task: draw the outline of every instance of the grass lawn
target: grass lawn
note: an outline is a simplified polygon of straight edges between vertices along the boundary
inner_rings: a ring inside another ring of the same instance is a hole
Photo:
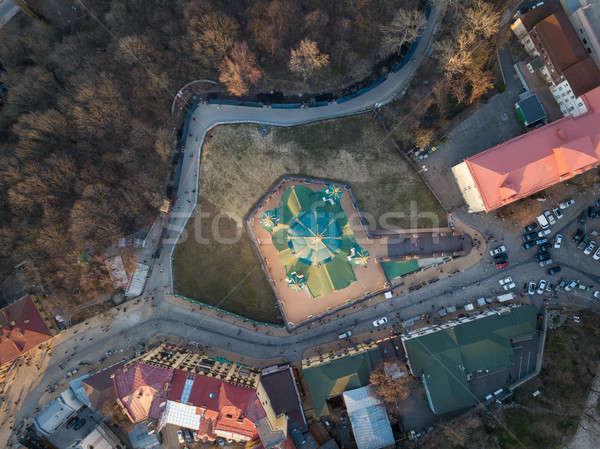
[[[286,174],[294,174],[340,181],[350,184],[362,210],[373,227],[429,227],[436,224],[447,226],[446,214],[429,190],[406,163],[385,140],[380,130],[370,117],[365,115],[288,128],[273,128],[269,136],[261,136],[256,125],[231,125],[219,126],[210,132],[204,145],[199,184],[199,204],[187,227],[188,238],[175,249],[174,280],[176,292],[257,320],[269,322],[281,322],[272,291],[265,278],[257,254],[243,227],[243,218],[280,177]],[[234,237],[238,230],[241,237],[235,244],[215,243],[212,230],[216,230],[226,237]],[[221,215],[232,217],[215,222],[214,217]],[[203,243],[198,234],[209,241]]]

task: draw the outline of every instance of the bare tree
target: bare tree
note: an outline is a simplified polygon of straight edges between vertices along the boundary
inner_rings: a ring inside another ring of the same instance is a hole
[[[329,55],[320,53],[316,42],[309,39],[303,39],[300,43],[297,49],[292,49],[289,64],[290,70],[301,75],[304,81],[319,68],[323,67],[329,63]]]
[[[370,375],[370,382],[377,387],[377,394],[387,403],[394,404],[407,398],[410,394],[410,386],[412,382],[412,378],[405,372],[401,372],[395,371],[391,372],[387,372],[386,368],[392,367],[393,364],[389,362],[385,362],[380,364]]]
[[[500,23],[500,11],[493,6],[493,5],[482,0],[475,0],[470,8],[466,11],[464,19],[466,28],[470,29],[472,34],[475,35],[479,34],[488,39],[492,37],[498,31]]]
[[[219,66],[219,81],[226,85],[228,92],[234,95],[240,96],[248,93],[248,84],[257,82],[261,78],[262,73],[257,64],[256,59],[253,53],[248,47],[247,42],[237,42],[233,48],[229,56],[225,57]]]
[[[207,58],[215,65],[224,58],[234,45],[239,33],[239,25],[235,19],[220,11],[214,11],[200,16],[199,18],[194,17],[190,20],[188,30],[188,35],[192,42],[192,48],[197,58]]]
[[[380,28],[383,35],[381,42],[381,54],[388,55],[399,52],[404,44],[415,40],[419,35],[420,31],[426,20],[423,12],[416,9],[411,10],[401,9],[396,12],[392,22],[388,25],[381,25]]]

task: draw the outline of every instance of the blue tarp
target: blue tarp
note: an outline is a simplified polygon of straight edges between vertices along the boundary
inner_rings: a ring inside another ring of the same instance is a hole
[[[192,117],[194,113],[198,106],[198,103],[191,108],[186,117],[183,128],[182,132],[181,141],[181,147],[185,147],[189,130],[189,125]]]
[[[258,107],[262,107],[265,105],[261,102],[241,101],[236,100],[218,99],[209,99],[208,102],[210,104],[231,105],[235,106]]]
[[[339,104],[343,103],[355,98],[376,87],[382,83],[386,80],[387,76],[384,75],[379,79],[373,83],[367,86],[366,86],[352,94],[340,98],[335,101]]]
[[[308,104],[308,106],[309,108],[327,106],[328,104],[328,102],[326,101],[319,101],[317,102],[313,102]]]

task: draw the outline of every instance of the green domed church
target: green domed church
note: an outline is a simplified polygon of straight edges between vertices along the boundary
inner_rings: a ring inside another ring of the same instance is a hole
[[[270,232],[273,244],[278,251],[282,263],[286,271],[288,286],[296,290],[306,289],[313,298],[325,296],[336,290],[342,289],[356,281],[353,266],[367,263],[369,252],[358,246],[346,215],[340,204],[343,191],[340,187],[330,185],[320,191],[314,191],[303,185],[294,185],[283,193],[278,209],[265,211],[262,218],[263,227]]]

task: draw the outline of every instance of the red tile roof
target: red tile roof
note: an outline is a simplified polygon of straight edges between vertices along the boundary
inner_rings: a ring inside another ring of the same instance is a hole
[[[485,206],[486,211],[490,211],[563,181],[600,165],[600,86],[582,96],[588,108],[588,113],[575,117],[566,117],[512,139],[469,158],[465,161]]]
[[[173,376],[172,370],[157,367],[145,364],[141,362],[137,362],[124,368],[117,370],[113,380],[116,394],[125,408],[131,420],[135,423],[143,421],[149,417],[159,419],[166,401],[168,385]]]
[[[0,310],[0,365],[11,362],[36,346],[50,339],[52,335],[30,296],[28,296]]]
[[[258,436],[254,422],[266,415],[254,389],[243,388],[212,377],[194,374],[179,370],[174,370],[171,386],[167,396],[169,400],[181,402],[185,384],[187,379],[193,379],[194,381],[188,397],[186,403],[206,410],[200,424],[199,435],[214,438],[214,432],[219,431],[233,433],[252,439]]]
[[[578,97],[588,92],[596,87],[600,86],[600,71],[591,57],[587,57],[566,69],[563,73],[569,84],[575,96]]]
[[[547,17],[535,26],[535,32],[537,35],[554,66],[559,72],[563,72],[567,68],[588,56],[582,44],[579,40],[573,28],[566,15],[562,12],[558,12]]]

